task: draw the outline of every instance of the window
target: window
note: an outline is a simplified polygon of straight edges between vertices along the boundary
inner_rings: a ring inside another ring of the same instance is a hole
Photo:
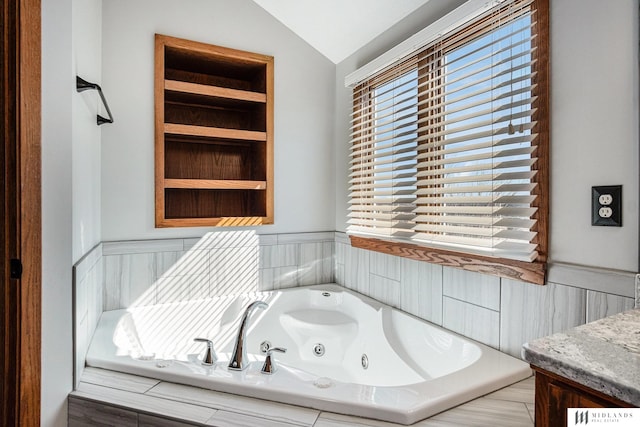
[[[543,284],[546,256],[548,133],[548,75],[547,64],[548,0],[505,1],[457,29],[434,38],[420,49],[354,85],[351,136],[349,232],[355,246],[426,260]]]

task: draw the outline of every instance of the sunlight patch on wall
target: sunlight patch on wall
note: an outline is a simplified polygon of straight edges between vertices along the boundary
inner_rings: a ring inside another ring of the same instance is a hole
[[[259,291],[259,236],[252,230],[240,231],[208,232],[192,247],[183,253],[176,262],[172,265],[147,289],[128,306],[137,307],[169,302],[206,299],[211,297],[245,294]]]

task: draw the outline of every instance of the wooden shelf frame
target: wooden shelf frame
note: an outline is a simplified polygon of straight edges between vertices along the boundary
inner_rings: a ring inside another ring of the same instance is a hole
[[[155,41],[155,183],[156,227],[248,226],[274,223],[273,146],[273,128],[274,58],[269,56],[156,34]],[[195,144],[211,146],[205,157],[198,157],[203,152],[188,147]],[[170,140],[173,145],[172,152],[180,156],[175,158],[165,151]],[[166,120],[166,108],[171,108],[171,117],[171,123]],[[167,176],[168,162],[172,162],[172,176]],[[216,215],[234,210],[233,215]],[[186,143],[183,149],[174,144]],[[216,172],[210,168],[223,167]],[[192,205],[193,215],[187,213]],[[206,118],[215,115],[213,120]],[[216,213],[208,216],[207,212]]]

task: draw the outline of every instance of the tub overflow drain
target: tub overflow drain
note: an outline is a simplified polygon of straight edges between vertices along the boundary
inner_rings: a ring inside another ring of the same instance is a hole
[[[332,293],[328,292],[324,291],[326,292],[322,292],[322,296],[327,297],[331,296],[331,294]]]
[[[319,343],[314,345],[313,350],[314,355],[318,356],[319,357],[323,356],[325,352],[325,348],[323,344]]]
[[[368,356],[365,354],[364,353],[361,357],[361,362],[363,369],[365,369],[366,370],[368,368],[369,364]]]

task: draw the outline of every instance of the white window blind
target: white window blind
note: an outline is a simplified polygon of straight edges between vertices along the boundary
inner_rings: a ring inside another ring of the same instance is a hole
[[[537,256],[537,121],[539,117],[536,101],[537,81],[536,14],[531,0],[506,1],[463,27],[446,34],[354,87],[351,137],[349,233],[409,242],[438,248],[533,262]]]

